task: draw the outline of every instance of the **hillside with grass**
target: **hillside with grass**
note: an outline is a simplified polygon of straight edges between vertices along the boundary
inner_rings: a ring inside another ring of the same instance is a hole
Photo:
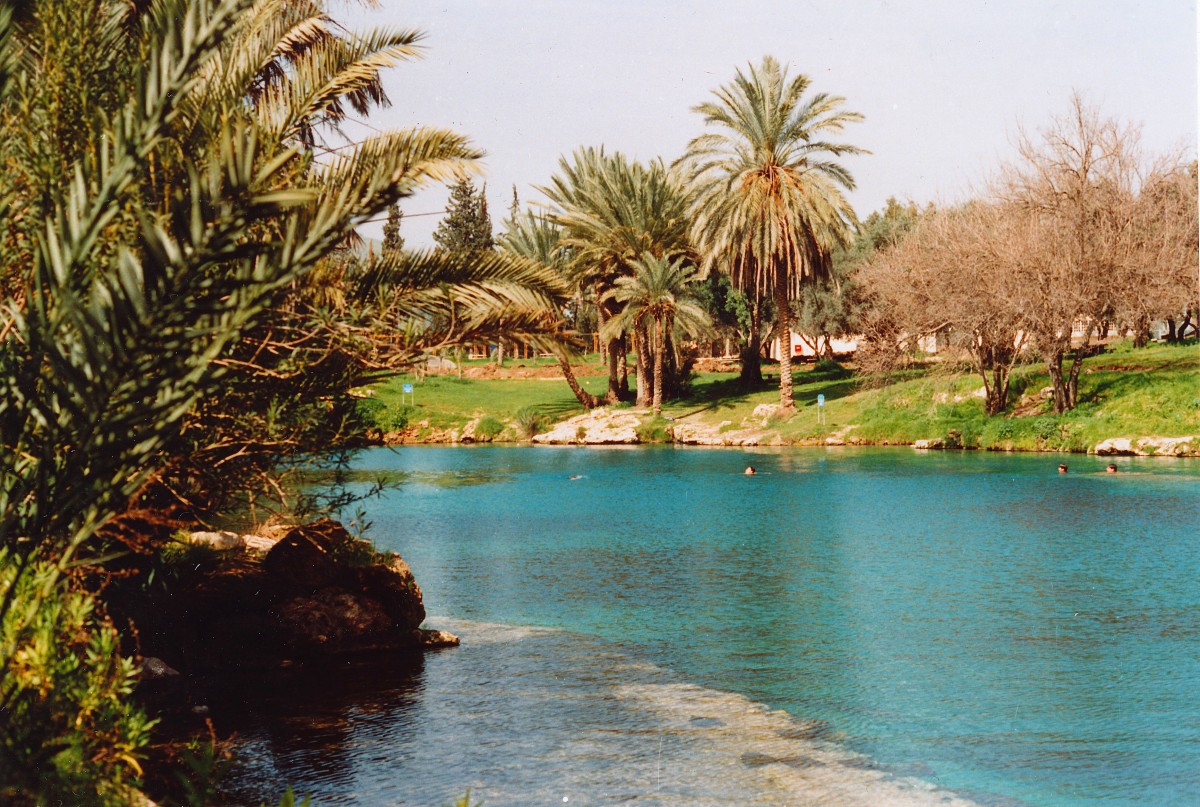
[[[727,442],[784,445],[899,445],[942,440],[947,446],[993,450],[1087,452],[1108,438],[1185,437],[1200,435],[1200,352],[1195,344],[1139,348],[1122,341],[1086,360],[1080,382],[1080,404],[1072,411],[1056,415],[1045,391],[1050,382],[1042,364],[1025,365],[1013,372],[1011,404],[1002,415],[986,416],[979,377],[963,368],[930,363],[901,372],[883,383],[857,375],[852,364],[820,363],[794,371],[796,413],[783,419],[774,412],[779,393],[770,373],[761,388],[744,388],[733,373],[695,373],[687,395],[665,405],[660,423],[649,412],[618,405],[643,418],[643,440],[684,440],[689,432],[734,436]],[[361,403],[377,439],[390,443],[522,441],[585,412],[565,383],[545,360],[524,360],[499,371],[481,361],[463,366],[462,373],[424,376],[399,375],[375,386]],[[599,393],[606,385],[597,361],[584,366],[581,381],[588,390]],[[404,384],[412,384],[413,394],[403,394]],[[825,396],[823,411],[817,404],[819,394]]]

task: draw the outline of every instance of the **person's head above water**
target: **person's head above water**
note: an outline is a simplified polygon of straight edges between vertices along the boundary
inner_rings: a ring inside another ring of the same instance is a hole
[[[752,475],[756,474],[756,469],[752,466],[747,466],[744,472],[745,475]]]
[[[1068,469],[1067,463],[1066,465],[1065,463],[1058,466],[1058,473],[1067,473]]]

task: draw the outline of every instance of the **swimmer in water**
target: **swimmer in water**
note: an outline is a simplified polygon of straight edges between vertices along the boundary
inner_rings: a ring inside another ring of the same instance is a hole
[[[1114,463],[1110,463],[1106,468],[1106,473],[1111,474],[1116,474],[1118,470],[1118,466]]]
[[[570,474],[569,479],[573,481],[581,479],[583,477],[580,475],[571,475]]]
[[[752,466],[747,466],[744,472],[744,475],[754,475],[757,473],[755,468]]]
[[[1058,466],[1058,471],[1060,474],[1064,474],[1068,472],[1068,467],[1065,463]]]

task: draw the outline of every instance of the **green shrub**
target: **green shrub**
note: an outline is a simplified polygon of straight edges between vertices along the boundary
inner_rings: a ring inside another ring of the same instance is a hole
[[[672,423],[659,415],[639,424],[635,431],[638,438],[642,443],[670,443],[674,440]]]
[[[0,548],[0,593],[13,597],[0,625],[0,658],[6,662],[0,670],[0,703],[4,704],[4,716],[0,724],[0,803],[11,805],[58,804],[87,805],[128,805],[142,778],[141,762],[154,723],[129,700],[138,676],[135,662],[119,655],[117,630],[97,608],[92,595],[71,589],[50,564],[36,561],[19,574],[20,562]]]
[[[376,398],[362,398],[355,401],[355,412],[362,426],[367,429],[384,428],[382,421],[387,414],[385,405]]]
[[[1040,440],[1048,442],[1056,439],[1060,435],[1058,420],[1056,417],[1044,416],[1035,419],[1031,425],[1035,436]]]
[[[528,440],[540,432],[543,426],[543,421],[541,416],[534,407],[523,407],[515,413],[513,421],[515,430],[520,438]]]
[[[489,440],[493,439],[502,433],[505,427],[501,421],[494,417],[489,415],[482,418],[477,422],[475,430],[475,435],[477,439]]]

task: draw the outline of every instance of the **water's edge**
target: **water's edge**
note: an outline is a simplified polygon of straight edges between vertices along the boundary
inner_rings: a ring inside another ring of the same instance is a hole
[[[938,805],[965,807],[977,803],[915,776],[888,770],[838,742],[835,727],[769,708],[742,695],[697,686],[660,667],[637,660],[613,644],[558,629],[497,624],[434,616],[427,622],[463,636],[463,647],[429,654],[407,678],[377,681],[377,692],[352,691],[348,699],[330,701],[329,670],[321,672],[328,690],[294,711],[268,699],[244,717],[236,747],[244,765],[231,777],[226,795],[231,803],[251,805],[275,798],[280,781],[313,796],[313,804],[444,804],[470,790],[473,799],[492,805],[576,804],[717,805],[737,804]],[[438,766],[440,781],[424,784],[403,769]],[[369,678],[357,683],[370,688],[369,662],[359,662],[352,674]],[[447,778],[460,784],[448,793]],[[339,737],[353,747],[341,750]]]

